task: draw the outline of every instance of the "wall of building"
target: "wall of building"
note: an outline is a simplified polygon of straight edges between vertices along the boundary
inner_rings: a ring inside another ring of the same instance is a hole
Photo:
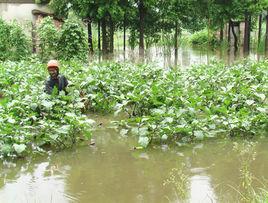
[[[20,23],[26,23],[33,22],[36,20],[34,15],[32,14],[32,10],[37,9],[45,12],[49,12],[49,9],[45,6],[39,5],[32,3],[0,3],[0,18],[1,16],[4,20],[9,21],[15,20],[19,22]]]

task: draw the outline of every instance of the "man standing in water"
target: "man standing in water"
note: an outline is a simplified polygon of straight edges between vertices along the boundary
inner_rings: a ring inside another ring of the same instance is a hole
[[[46,81],[45,86],[45,92],[49,94],[58,94],[60,91],[64,91],[66,95],[67,93],[66,88],[68,84],[68,82],[64,75],[59,74],[59,64],[57,60],[50,60],[47,65],[47,68],[50,76],[48,80]]]

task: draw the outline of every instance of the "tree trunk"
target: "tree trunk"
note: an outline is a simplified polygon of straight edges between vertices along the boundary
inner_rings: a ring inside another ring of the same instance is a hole
[[[123,28],[123,49],[125,52],[126,48],[126,13],[124,13],[124,17]]]
[[[228,42],[229,48],[231,46],[230,42],[231,44],[231,20],[229,20],[228,27]]]
[[[143,0],[140,0],[139,3],[138,7],[139,11],[139,22],[140,20],[139,25],[139,56],[143,58],[144,56],[144,23],[145,13],[145,9],[144,5]]]
[[[268,11],[267,9],[266,22],[266,26],[265,41],[265,53],[267,57],[268,54]]]
[[[108,41],[110,41],[109,45],[109,49],[110,53],[113,53],[114,49],[114,25],[111,15],[109,15],[109,19],[110,29],[109,36],[110,40]]]
[[[260,45],[261,40],[262,28],[262,14],[260,14],[259,17],[259,23],[258,36],[258,48]]]
[[[98,50],[101,51],[101,23],[99,19],[98,22]]]
[[[209,47],[211,45],[210,42],[211,44],[210,31],[210,22],[211,24],[210,19],[208,16],[207,28],[208,30],[208,42],[207,46]]]
[[[178,23],[176,20],[175,25],[175,31],[174,38],[174,42],[175,56],[178,54]]]
[[[238,48],[238,38],[235,32],[234,28],[234,24],[231,20],[230,23],[231,21],[231,27],[232,33],[234,37],[234,49],[235,47],[234,51],[237,52]]]
[[[93,53],[93,47],[92,34],[91,19],[89,19],[88,22],[87,27],[88,25],[88,44],[90,53]]]
[[[223,41],[223,36],[224,32],[223,29],[223,25],[221,25],[220,32],[220,42],[222,45]]]
[[[32,53],[36,53],[37,49],[36,48],[37,45],[36,40],[36,25],[34,23],[30,23],[32,24],[32,33],[31,31],[32,43],[33,47],[32,48]]]
[[[101,24],[102,28],[102,48],[103,54],[107,54],[108,52],[108,45],[107,36],[107,32],[106,27],[107,27],[106,23],[106,19],[104,16],[102,19],[102,26]]]
[[[250,31],[251,17],[248,12],[245,12],[245,24],[244,39],[244,46],[243,48],[244,54],[248,54],[250,49]]]

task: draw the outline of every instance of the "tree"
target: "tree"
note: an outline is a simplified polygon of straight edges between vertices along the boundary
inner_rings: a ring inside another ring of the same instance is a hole
[[[92,17],[96,16],[98,8],[98,4],[94,1],[80,0],[52,0],[50,3],[50,7],[54,10],[55,14],[62,17],[66,17],[68,16],[68,12],[72,9],[75,13],[77,15],[84,21],[87,23],[88,37],[88,44],[89,50],[93,53],[94,49],[93,51],[92,31],[92,23],[94,18]]]
[[[199,17],[198,16],[196,10],[197,8],[195,4],[196,2],[193,0],[172,0],[168,1],[162,0],[163,1],[159,1],[158,6],[160,8],[165,8],[160,11],[161,15],[160,16],[160,28],[161,26],[163,32],[168,33],[171,31],[169,30],[174,30],[174,43],[175,57],[177,56],[178,48],[178,38],[180,34],[182,29],[195,30],[197,30],[203,27]]]

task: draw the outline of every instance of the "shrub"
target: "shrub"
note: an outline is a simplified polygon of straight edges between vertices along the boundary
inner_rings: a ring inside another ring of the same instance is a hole
[[[19,25],[14,22],[9,24],[4,21],[4,20],[0,18],[0,60],[4,61],[5,60],[19,60],[27,56],[30,52],[30,41]]]
[[[38,27],[39,46],[40,50],[40,55],[43,60],[46,60],[50,58],[51,57],[56,57],[57,55],[57,47],[59,39],[59,34],[53,22],[53,21],[52,17],[47,17],[45,18],[44,18],[40,25]]]
[[[77,19],[71,16],[70,18],[66,20],[62,27],[62,28],[59,40],[59,47],[58,45],[59,51],[59,57],[62,59],[67,60],[76,59],[85,60],[87,56],[87,40],[85,31],[83,25],[79,23]]]
[[[191,45],[206,46],[208,45],[213,47],[219,44],[219,43],[216,37],[213,33],[210,33],[210,35],[208,35],[208,31],[205,29],[200,31],[193,33],[195,34],[192,34],[190,41],[193,44]]]

